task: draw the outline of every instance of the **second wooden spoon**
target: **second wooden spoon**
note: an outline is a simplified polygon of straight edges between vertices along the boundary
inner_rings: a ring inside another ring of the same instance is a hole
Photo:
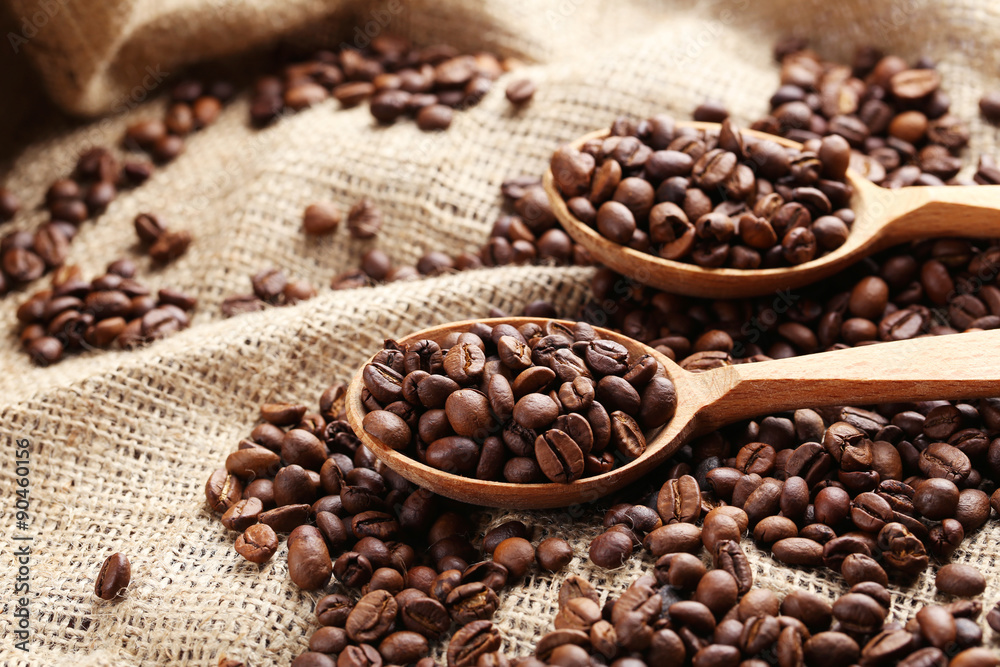
[[[652,348],[614,332],[598,329],[599,336],[625,344],[633,358],[646,353],[658,358],[676,387],[678,401],[675,415],[658,433],[650,434],[644,455],[610,472],[569,483],[520,484],[478,480],[441,471],[386,446],[365,432],[361,423],[367,411],[361,401],[363,365],[350,384],[346,398],[348,420],[365,445],[384,463],[408,480],[441,495],[473,504],[518,509],[561,507],[595,500],[627,485],[668,459],[689,439],[741,419],[790,409],[947,399],[966,399],[1000,396],[1000,330],[913,339],[765,362],[728,366],[697,374],[688,372]],[[472,321],[440,325],[399,339],[404,343],[426,338],[440,342],[450,333],[468,331]],[[544,326],[547,320],[532,318],[505,318],[481,320],[490,326],[506,322],[516,327],[531,322]]]

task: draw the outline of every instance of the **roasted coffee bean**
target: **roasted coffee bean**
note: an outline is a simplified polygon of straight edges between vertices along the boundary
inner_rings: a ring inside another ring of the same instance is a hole
[[[955,563],[949,563],[941,568],[936,574],[935,585],[938,590],[944,594],[962,597],[973,597],[979,595],[985,590],[986,580],[983,574],[976,568],[970,565]]]
[[[482,655],[498,650],[501,644],[501,637],[498,630],[494,627],[490,621],[480,620],[468,624],[457,630],[450,640],[447,652],[448,667],[473,667]]]
[[[364,595],[357,603],[348,616],[345,625],[345,630],[349,638],[357,642],[371,643],[383,638],[393,626],[398,611],[398,607],[394,598],[387,590],[377,590]]]
[[[688,474],[676,479],[668,480],[661,488],[657,497],[657,510],[664,524],[676,522],[683,522],[692,523],[701,516],[701,494],[697,481]]]
[[[103,564],[95,583],[95,595],[104,600],[111,600],[124,595],[131,579],[131,567],[128,557],[121,553],[115,553],[108,557]]]
[[[312,526],[302,525],[293,529],[288,539],[288,562],[289,576],[296,585],[305,590],[314,590],[325,586],[331,576],[333,569],[328,550],[319,530]]]
[[[568,542],[560,538],[555,537],[551,537],[540,542],[536,550],[536,559],[540,567],[551,572],[558,572],[567,566],[573,558],[573,552],[572,548]]]
[[[932,478],[922,482],[916,487],[913,497],[913,507],[923,516],[929,519],[938,520],[954,516],[958,506],[960,495],[958,487],[951,480],[939,478]]]
[[[750,591],[753,581],[753,572],[748,559],[737,541],[731,540],[723,540],[716,543],[713,555],[716,567],[729,573],[737,583],[739,594],[744,595]]]
[[[243,492],[243,484],[235,474],[225,469],[216,469],[207,481],[205,489],[208,504],[215,512],[225,512],[241,499]]]
[[[236,540],[235,547],[236,551],[248,561],[260,564],[266,562],[276,553],[278,546],[278,540],[274,530],[269,526],[263,523],[257,523],[247,527],[244,531]]]
[[[236,503],[227,510],[222,517],[222,522],[228,529],[242,532],[251,526],[257,523],[258,516],[263,510],[263,503],[259,498],[253,497],[249,497]]]
[[[535,551],[531,544],[526,539],[518,537],[510,537],[498,544],[493,553],[493,559],[506,568],[512,579],[518,579],[525,575],[528,569],[535,558]]]
[[[623,533],[609,530],[601,534],[591,542],[589,553],[590,560],[596,565],[608,569],[620,568],[631,556],[633,551],[633,541]]]

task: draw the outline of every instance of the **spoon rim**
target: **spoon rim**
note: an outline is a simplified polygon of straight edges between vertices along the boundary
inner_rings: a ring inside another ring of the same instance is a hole
[[[729,267],[706,268],[696,264],[666,259],[616,243],[604,237],[593,227],[580,220],[569,210],[567,201],[555,184],[550,164],[543,175],[543,185],[555,214],[567,233],[593,253],[595,248],[599,249],[594,259],[606,263],[607,258],[601,255],[607,252],[617,252],[621,254],[624,262],[646,264],[674,272],[682,272],[693,277],[719,277],[768,279],[786,277],[793,278],[847,260],[836,254],[839,248],[799,265],[761,269],[740,269]],[[740,128],[741,134],[773,141],[786,147],[802,150],[804,145],[795,141],[756,130]],[[861,191],[872,183],[849,168],[843,181],[855,189],[851,204],[858,200]],[[572,147],[578,150],[589,140],[606,138],[611,135],[609,127],[586,134],[563,145]],[[694,121],[677,121],[676,125],[707,131],[721,129],[721,123]],[[847,247],[855,230],[853,225],[841,249]],[[645,284],[651,284],[645,279],[638,280]],[[614,247],[605,251],[605,245]]]
[[[348,421],[361,441],[385,465],[408,480],[426,488],[430,487],[425,481],[433,478],[435,487],[440,486],[456,492],[452,495],[437,488],[429,488],[435,493],[458,500],[484,506],[530,509],[562,507],[603,497],[631,481],[649,472],[665,455],[669,442],[661,442],[677,415],[648,434],[646,450],[638,457],[605,473],[582,478],[571,483],[546,482],[523,484],[503,481],[483,480],[440,470],[421,462],[402,451],[392,449],[364,431],[363,418],[369,412],[361,400],[364,368],[375,358],[377,351],[359,367],[352,378],[344,398]],[[489,325],[508,324],[517,327],[529,323],[542,324],[556,322],[572,327],[576,322],[555,318],[533,317],[505,317],[462,320],[436,325],[396,339],[400,344],[427,338],[435,341],[455,331],[467,331],[473,324],[481,323]],[[677,386],[681,376],[687,374],[679,365],[651,347],[617,332],[594,326],[599,338],[614,340],[633,350],[648,354],[661,363],[668,378]],[[516,498],[540,494],[549,491],[559,491],[551,495],[552,502],[516,502]],[[685,434],[679,432],[669,439],[681,443]],[[579,494],[582,498],[563,503],[565,496]],[[689,428],[692,421],[690,417],[682,427]],[[471,493],[461,490],[470,489]]]

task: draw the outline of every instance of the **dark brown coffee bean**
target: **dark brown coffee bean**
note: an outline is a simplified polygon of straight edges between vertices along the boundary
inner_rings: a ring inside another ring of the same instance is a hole
[[[954,482],[947,479],[933,478],[921,482],[917,487],[913,496],[913,507],[923,516],[929,519],[938,520],[954,516],[959,503],[960,493]]]
[[[596,565],[608,569],[620,568],[631,556],[633,551],[633,544],[631,539],[622,533],[608,530],[597,537],[591,543],[589,551],[590,560]]]
[[[499,632],[490,621],[480,620],[468,624],[457,630],[450,640],[447,652],[448,667],[474,667],[481,656],[499,650],[502,640]]]
[[[263,510],[263,503],[257,498],[253,497],[249,497],[236,503],[225,512],[222,517],[222,522],[228,529],[241,532],[258,522],[258,516]]]
[[[661,487],[657,499],[657,511],[664,524],[676,522],[683,522],[692,523],[701,516],[701,494],[697,481],[689,474],[676,479],[669,480]]]
[[[750,591],[753,581],[753,573],[748,559],[737,541],[733,540],[720,540],[715,544],[713,556],[716,567],[729,573],[736,580],[739,592],[742,596]]]
[[[379,644],[378,651],[387,662],[394,664],[406,664],[415,663],[429,652],[429,646],[426,638],[418,633],[410,631],[401,631],[390,634]]]
[[[811,540],[801,537],[795,537],[781,540],[772,545],[772,553],[779,561],[789,565],[816,566],[822,564],[823,554],[823,546]]]
[[[555,537],[551,537],[540,542],[536,550],[536,559],[540,567],[547,571],[554,572],[560,571],[569,564],[573,557],[573,552],[572,548],[568,542],[560,538]]]
[[[943,648],[954,642],[957,633],[954,618],[947,610],[940,606],[934,605],[927,605],[917,612],[916,619],[920,633],[927,642],[936,648]]]
[[[471,582],[459,585],[449,592],[444,602],[452,617],[456,622],[464,624],[477,620],[489,620],[495,612],[499,603],[499,599],[494,591],[482,582]]]
[[[656,558],[665,554],[679,552],[697,553],[702,548],[702,529],[690,523],[673,523],[657,528],[647,535],[643,543],[644,547],[650,551]],[[591,552],[594,548],[592,543]]]
[[[493,559],[505,567],[512,579],[518,579],[525,575],[528,568],[535,558],[535,550],[527,540],[519,537],[511,537],[498,544],[493,553]]]
[[[834,667],[838,665],[855,663],[860,655],[860,650],[857,643],[849,636],[840,632],[819,632],[806,641],[803,647],[803,653],[807,664],[822,667]]]
[[[215,512],[225,512],[239,501],[243,493],[243,486],[240,479],[226,469],[217,469],[210,476],[206,484],[205,491],[208,504]]]
[[[364,595],[357,603],[348,616],[345,625],[345,630],[349,638],[357,642],[371,643],[377,641],[386,635],[393,625],[398,611],[398,607],[394,598],[387,590],[377,590]]]
[[[121,553],[115,553],[108,557],[103,564],[95,583],[95,595],[104,600],[111,600],[124,595],[131,579],[131,567],[128,557]]]

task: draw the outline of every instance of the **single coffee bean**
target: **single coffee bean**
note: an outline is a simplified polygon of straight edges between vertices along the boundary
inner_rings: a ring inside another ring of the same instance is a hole
[[[106,559],[102,566],[95,583],[95,595],[104,600],[112,600],[124,594],[131,580],[131,567],[128,557],[121,553],[114,553]]]
[[[536,550],[536,559],[540,567],[551,572],[557,572],[561,570],[569,564],[573,557],[573,552],[572,548],[568,542],[560,538],[555,537],[551,537],[540,542]]]
[[[498,544],[493,553],[494,560],[505,567],[512,579],[518,579],[525,575],[535,557],[535,551],[531,544],[526,539],[518,537],[511,537]]]
[[[970,565],[955,563],[949,563],[941,568],[936,574],[935,583],[936,588],[944,594],[962,597],[973,597],[982,594],[986,586],[986,579],[980,570]]]
[[[917,612],[916,619],[921,636],[934,647],[941,649],[954,642],[957,633],[954,617],[943,607],[935,605],[927,605]]]
[[[250,526],[237,538],[235,545],[236,551],[247,560],[254,563],[261,564],[269,560],[277,550],[278,540],[274,530],[269,526],[263,523],[258,523]]]
[[[483,655],[497,651],[501,645],[501,637],[499,632],[490,621],[478,620],[461,627],[451,638],[447,651],[447,658],[449,667],[474,667]]]
[[[590,546],[589,553],[590,560],[596,565],[608,569],[612,569],[620,567],[631,557],[633,550],[632,540],[622,533],[613,531],[606,531],[593,540]]]

